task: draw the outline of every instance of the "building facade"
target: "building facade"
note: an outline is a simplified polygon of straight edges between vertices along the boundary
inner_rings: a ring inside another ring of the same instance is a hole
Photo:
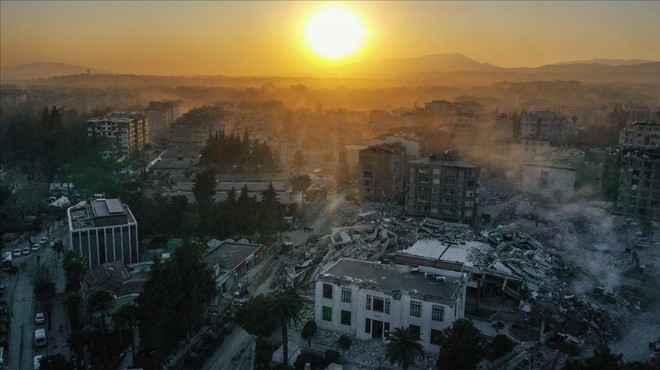
[[[650,150],[632,149],[622,150],[621,157],[621,170],[619,180],[618,196],[616,204],[617,211],[625,215],[638,216],[655,220],[660,220],[660,150],[656,149]]]
[[[452,159],[441,159],[435,156],[407,162],[406,182],[405,213],[412,216],[425,216],[440,219],[446,221],[470,224],[475,220],[477,213],[479,179],[480,167],[462,160]]]
[[[128,156],[132,154],[143,150],[144,146],[150,141],[149,122],[148,118],[140,113],[132,112],[133,113],[115,112],[102,117],[92,118],[86,121],[88,136],[97,139],[107,139],[109,146],[101,153],[104,158],[113,158],[117,159],[123,156]]]
[[[574,164],[568,163],[544,161],[526,163],[523,167],[523,175],[522,188],[524,192],[535,194],[548,198],[552,198],[558,201],[563,201],[570,198],[574,195],[578,185],[578,166]]]
[[[315,285],[315,322],[319,328],[356,336],[357,339],[386,339],[392,329],[399,327],[411,327],[419,336],[421,342],[427,351],[437,351],[440,332],[450,326],[456,320],[464,317],[465,305],[465,286],[463,274],[449,272],[445,275],[435,274],[420,272],[403,265],[384,265],[379,263],[349,259],[341,259],[319,275]]]
[[[628,125],[621,131],[619,139],[619,145],[623,147],[650,148],[660,148],[660,125],[655,121],[647,120],[649,121],[636,121]]]
[[[405,164],[406,158],[406,151],[404,147],[398,143],[392,143],[369,147],[359,152],[359,198],[361,202],[390,202],[394,201],[403,194]]]
[[[569,122],[566,117],[554,115],[555,113],[547,111],[539,111],[525,114],[521,119],[521,138],[536,138],[553,141],[554,142],[563,142],[569,135],[571,131]]]
[[[149,129],[152,138],[163,138],[166,133],[170,128],[170,126],[180,115],[180,110],[175,102],[169,101],[151,101],[144,112],[149,120]]]
[[[71,207],[67,209],[69,228],[70,249],[82,253],[90,271],[102,264],[117,261],[122,261],[126,264],[139,263],[139,252],[138,225],[129,207],[117,199],[97,199],[88,201],[83,204]]]

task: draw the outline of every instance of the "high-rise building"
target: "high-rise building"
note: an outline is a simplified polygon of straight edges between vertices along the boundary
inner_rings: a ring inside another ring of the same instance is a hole
[[[624,149],[621,153],[621,170],[619,180],[618,198],[616,205],[616,210],[622,214],[634,216],[639,216],[650,219],[660,220],[660,150],[656,149]]]
[[[87,125],[87,136],[97,139],[105,138],[108,142],[109,147],[102,151],[103,158],[113,158],[117,159],[141,151],[150,140],[149,125],[149,121],[147,117],[140,113],[132,112],[133,113],[116,112],[110,113],[103,117],[91,118],[86,121]]]
[[[99,265],[120,260],[127,264],[139,262],[139,251],[138,228],[137,222],[128,206],[124,204],[118,199],[93,199],[82,204],[71,207],[67,210],[69,226],[70,246],[72,250],[79,252],[83,255],[90,271]]]
[[[567,118],[562,116],[557,116],[555,113],[547,111],[539,111],[525,114],[521,119],[521,137],[526,138],[535,138],[549,140],[555,142],[562,142],[569,136],[571,131],[569,122]]]
[[[477,216],[477,210],[480,167],[459,159],[443,159],[434,155],[427,158],[407,162],[405,213],[414,216],[426,216],[452,222],[471,224]]]
[[[361,202],[388,202],[395,201],[397,197],[403,194],[404,176],[406,153],[405,148],[400,144],[395,142],[391,144],[382,144],[377,146],[373,146],[360,150],[359,155],[359,198]]]
[[[619,139],[619,145],[623,147],[652,148],[660,148],[660,125],[654,121],[649,120],[647,121],[636,121],[628,125],[621,131]]]

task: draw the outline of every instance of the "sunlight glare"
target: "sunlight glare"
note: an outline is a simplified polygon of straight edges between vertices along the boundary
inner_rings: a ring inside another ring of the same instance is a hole
[[[363,42],[366,32],[360,20],[353,14],[347,10],[336,8],[331,8],[319,11],[310,18],[305,29],[305,38],[307,43],[311,49],[321,56],[330,59],[339,59],[347,56],[357,51]]]

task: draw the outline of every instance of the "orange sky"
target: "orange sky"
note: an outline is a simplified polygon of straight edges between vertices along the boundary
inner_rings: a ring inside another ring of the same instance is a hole
[[[53,1],[4,1],[0,2],[0,64],[4,66],[43,61],[56,61],[121,73],[176,75],[258,75],[283,74],[296,75],[313,74],[328,64],[312,54],[303,42],[303,24],[315,10],[332,5],[351,9],[364,22],[368,34],[364,47],[346,62],[374,59],[416,57],[436,53],[461,53],[478,61],[505,67],[534,66],[570,60],[601,58],[660,60],[660,3],[651,1],[631,2],[357,2],[199,2],[149,1],[145,2]]]

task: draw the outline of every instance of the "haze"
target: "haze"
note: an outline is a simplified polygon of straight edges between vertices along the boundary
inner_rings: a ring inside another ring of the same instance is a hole
[[[303,25],[313,12],[331,4],[320,2],[34,2],[1,1],[0,6],[0,63],[3,67],[34,62],[60,62],[87,66],[118,73],[167,75],[297,75],[314,74],[333,63],[349,63],[388,58],[406,58],[438,53],[462,53],[478,61],[504,67],[536,66],[564,61],[603,58],[660,60],[657,36],[660,32],[660,5],[656,2],[369,2],[341,3],[343,7],[355,13],[365,25],[368,35],[363,48],[350,58],[337,62],[327,62],[313,55],[303,42]]]

